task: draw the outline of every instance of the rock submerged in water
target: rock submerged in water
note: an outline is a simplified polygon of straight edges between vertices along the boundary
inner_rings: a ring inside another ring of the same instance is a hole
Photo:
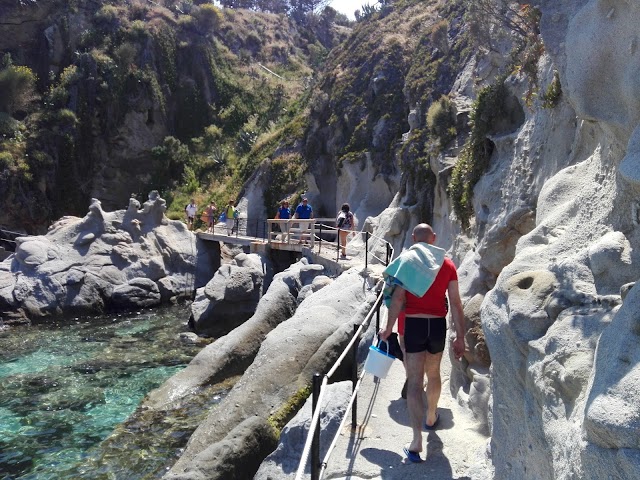
[[[169,220],[165,215],[166,203],[154,190],[143,205],[132,198],[127,209],[110,212],[103,211],[98,199],[93,199],[86,217],[63,217],[52,225],[46,235],[18,238],[16,252],[0,264],[0,318],[7,323],[56,314],[78,314],[155,306],[172,299],[189,296],[211,278],[219,264],[219,252],[188,231],[182,222]]]
[[[213,277],[204,287],[197,290],[195,299],[191,307],[190,327],[197,333],[212,336],[221,336],[244,322],[252,316],[263,293],[268,287],[273,276],[273,269],[268,259],[256,254],[248,254],[241,253],[236,255],[230,264],[223,265],[218,269]]]

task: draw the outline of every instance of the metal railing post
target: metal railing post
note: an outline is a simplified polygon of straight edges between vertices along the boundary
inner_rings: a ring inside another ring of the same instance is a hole
[[[379,302],[376,308],[376,326],[375,335],[376,333],[376,336],[380,329],[380,304]]]
[[[337,255],[336,259],[337,263],[339,261],[340,253],[340,234],[341,230],[342,229],[338,228],[337,233]]]
[[[319,480],[320,456],[320,419],[318,416],[318,424],[315,429],[311,449],[311,480]],[[318,398],[319,398],[322,380],[321,379],[321,374],[317,373],[313,375],[312,390],[312,418],[317,408],[321,408],[318,404]]]
[[[319,225],[319,247],[318,254],[322,253],[321,252],[322,242],[322,229],[323,225],[321,222]]]
[[[365,269],[367,269],[368,265],[368,249],[369,233],[367,230],[365,233]]]
[[[352,429],[355,429],[357,425],[357,392],[355,391],[358,378],[358,373],[357,354],[359,339],[356,339],[353,345],[352,350],[352,394],[354,398],[352,406]],[[355,337],[360,326],[356,324],[354,326],[354,335]]]
[[[390,265],[389,264],[389,256],[390,246],[388,242],[386,242],[386,266]]]

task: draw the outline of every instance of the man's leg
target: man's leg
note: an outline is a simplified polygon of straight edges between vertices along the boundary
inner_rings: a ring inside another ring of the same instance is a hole
[[[407,374],[407,402],[411,426],[413,431],[413,438],[408,450],[415,452],[420,452],[423,450],[422,445],[422,433],[424,418],[424,414],[426,407],[423,395],[423,385],[425,362],[427,352],[421,352],[417,353],[406,353],[405,360],[405,366]]]
[[[425,369],[427,377],[427,413],[426,424],[431,427],[436,422],[436,411],[441,391],[441,385],[440,366],[443,352],[432,354],[428,352],[425,352]]]
[[[404,339],[404,335],[398,335],[399,344],[403,355],[403,360],[402,360],[404,371],[405,369],[405,381],[403,387],[401,391],[401,397],[404,399],[408,398],[407,397],[407,387],[408,389],[406,374],[407,374],[406,369],[406,351]]]

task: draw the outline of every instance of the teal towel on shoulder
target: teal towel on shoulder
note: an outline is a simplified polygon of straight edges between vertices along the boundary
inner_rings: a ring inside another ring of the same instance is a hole
[[[385,284],[385,290],[383,295],[385,303],[389,305],[393,289],[398,285],[418,297],[422,297],[431,286],[445,259],[445,250],[432,245],[421,242],[413,245],[407,250],[403,251],[398,257],[389,264],[383,273]]]

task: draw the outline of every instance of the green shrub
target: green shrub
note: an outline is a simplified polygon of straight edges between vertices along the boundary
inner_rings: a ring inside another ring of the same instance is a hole
[[[148,38],[150,34],[147,24],[141,20],[134,20],[131,24],[129,29],[127,33],[129,38],[133,41],[141,42]]]
[[[53,165],[54,161],[48,153],[39,150],[35,150],[30,152],[29,157],[29,164],[36,167],[47,167]]]
[[[0,112],[0,135],[5,137],[12,138],[19,129],[20,127],[20,123],[8,114],[4,112]]]
[[[166,211],[166,216],[171,220],[184,220],[185,215],[181,212],[172,211],[168,211],[167,213]]]
[[[57,111],[55,117],[55,121],[58,126],[63,129],[75,127],[79,122],[77,117],[75,113],[71,110],[64,108]]]
[[[441,20],[433,27],[430,38],[432,44],[436,47],[442,52],[446,54],[449,50],[448,37],[448,22],[445,20]]]
[[[323,63],[328,53],[327,49],[323,46],[317,41],[314,43],[310,43],[306,46],[309,53],[309,60],[312,66],[317,68]]]
[[[63,86],[68,86],[74,84],[81,79],[82,76],[78,69],[77,65],[70,65],[64,69],[60,75],[59,84]]]
[[[558,71],[554,71],[553,79],[548,86],[546,90],[542,96],[542,102],[543,108],[553,108],[557,105],[562,94],[562,91]]]
[[[120,14],[118,10],[115,6],[111,5],[104,5],[95,13],[94,18],[94,22],[98,28],[105,32],[115,32],[120,24]]]
[[[257,50],[261,47],[263,43],[263,39],[258,33],[254,31],[249,31],[245,39],[245,44],[248,48]]]
[[[57,86],[52,85],[46,97],[48,105],[53,108],[62,108],[66,106],[69,98],[69,93],[64,87],[59,85]]]
[[[444,148],[449,142],[455,138],[456,132],[456,111],[455,106],[448,97],[443,95],[439,100],[435,102],[429,107],[426,120],[430,133],[438,138],[440,143],[440,147]]]
[[[301,155],[297,153],[287,153],[279,156],[271,162],[267,173],[268,185],[264,193],[264,204],[268,215],[273,215],[278,204],[281,200],[293,192],[302,190],[304,183],[303,177],[304,169],[303,161]]]
[[[4,151],[0,151],[0,171],[10,168],[13,164],[13,159],[12,155],[8,152]]]
[[[212,4],[205,4],[193,9],[191,13],[195,21],[199,31],[204,34],[218,30],[222,20],[222,14],[219,8]]]
[[[155,164],[153,175],[153,184],[149,186],[155,189],[162,190],[170,184],[174,180],[180,178],[183,174],[185,167],[191,162],[191,154],[188,147],[172,136],[164,137],[163,145],[155,147],[150,151]]]
[[[149,8],[147,5],[139,3],[132,3],[129,9],[129,20],[144,20],[149,13]]]
[[[492,152],[492,144],[487,137],[490,133],[495,120],[508,116],[506,109],[507,89],[504,83],[506,77],[502,76],[493,84],[482,89],[479,93],[470,115],[471,131],[470,135],[462,150],[454,169],[448,187],[448,192],[452,201],[454,211],[464,229],[468,229],[473,213],[473,190],[476,184],[488,168],[490,156]]]
[[[9,65],[0,71],[0,111],[12,114],[18,110],[25,109],[36,97],[36,88],[37,77],[31,69],[25,66],[21,66]]]
[[[131,65],[135,63],[135,60],[137,56],[137,47],[133,44],[129,42],[124,42],[115,49],[114,56],[121,76],[127,73]]]
[[[194,169],[190,166],[186,166],[184,170],[183,177],[183,186],[182,190],[186,193],[193,194],[197,192],[199,188],[199,181],[196,174]]]
[[[180,15],[177,22],[178,26],[182,29],[186,31],[191,31],[195,29],[197,24],[193,16],[189,15]]]
[[[205,148],[210,149],[217,145],[221,142],[223,137],[223,133],[221,128],[215,125],[210,125],[204,129],[203,141]]]

